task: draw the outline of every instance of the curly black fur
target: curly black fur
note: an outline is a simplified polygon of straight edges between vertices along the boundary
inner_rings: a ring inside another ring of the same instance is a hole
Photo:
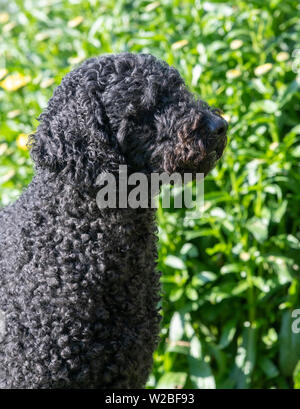
[[[116,173],[120,164],[127,164],[130,171],[155,172],[208,172],[222,154],[226,141],[226,124],[215,110],[210,109],[207,104],[194,98],[175,69],[150,55],[125,53],[89,59],[78,68],[66,75],[48,103],[47,109],[41,114],[38,129],[31,137],[31,153],[36,172],[33,181],[17,201],[0,211],[0,388],[139,388],[145,385],[152,363],[152,354],[158,342],[160,316],[158,306],[160,295],[159,273],[154,265],[157,257],[155,214],[154,209],[98,209],[95,198],[97,193],[96,178],[103,170]]]

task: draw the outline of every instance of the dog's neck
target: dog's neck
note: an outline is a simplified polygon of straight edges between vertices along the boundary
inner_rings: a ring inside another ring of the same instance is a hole
[[[116,202],[116,206],[111,208],[105,208],[101,207],[97,198],[100,189],[95,180],[95,184],[91,186],[80,185],[67,183],[63,175],[39,168],[37,168],[35,175],[28,189],[29,191],[27,196],[30,197],[30,202],[34,204],[35,200],[38,203],[41,197],[45,200],[46,207],[53,210],[53,212],[57,211],[61,214],[64,213],[69,214],[73,217],[83,217],[85,213],[90,213],[90,216],[95,218],[104,217],[123,218],[125,213],[132,218],[139,217],[143,214],[148,214],[150,218],[154,217],[156,209],[154,208],[149,195],[149,202],[147,208],[132,208],[128,202],[124,204],[124,199],[121,206],[119,204],[119,185],[117,179]],[[133,187],[129,186],[127,192],[128,196]],[[127,198],[125,196],[125,203]]]

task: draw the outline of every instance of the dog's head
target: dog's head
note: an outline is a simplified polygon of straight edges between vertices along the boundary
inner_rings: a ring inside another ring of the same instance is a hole
[[[55,91],[45,111],[40,117],[40,125],[31,139],[32,144],[31,155],[37,166],[47,167],[66,176],[71,183],[93,184],[98,174],[103,171],[116,170],[120,164],[127,164],[131,171],[181,173],[190,172],[207,174],[214,166],[222,154],[226,144],[227,123],[216,109],[212,109],[204,102],[196,99],[187,89],[178,71],[150,55],[125,53],[117,55],[110,55],[89,59],[78,68],[66,75],[61,84]]]

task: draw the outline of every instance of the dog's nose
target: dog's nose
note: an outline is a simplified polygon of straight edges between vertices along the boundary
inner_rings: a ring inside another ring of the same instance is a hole
[[[208,125],[211,135],[218,139],[219,137],[223,137],[226,133],[228,126],[227,122],[221,117],[217,115],[212,116],[214,117],[209,118]]]

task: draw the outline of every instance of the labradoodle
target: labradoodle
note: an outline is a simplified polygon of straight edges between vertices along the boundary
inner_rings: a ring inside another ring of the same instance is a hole
[[[178,173],[197,172],[208,173],[222,155],[226,142],[227,125],[218,111],[192,95],[176,69],[150,55],[124,53],[91,58],[64,77],[39,119],[40,124],[30,139],[31,154],[35,167],[35,175],[32,182],[16,202],[0,211],[0,388],[140,388],[144,386],[152,366],[152,355],[158,343],[160,316],[158,304],[160,297],[160,274],[156,269],[156,235],[155,208],[99,208],[96,199],[98,189],[97,178],[100,173],[108,172],[118,176],[119,165],[127,165],[128,173],[141,172],[146,175],[156,172]]]

